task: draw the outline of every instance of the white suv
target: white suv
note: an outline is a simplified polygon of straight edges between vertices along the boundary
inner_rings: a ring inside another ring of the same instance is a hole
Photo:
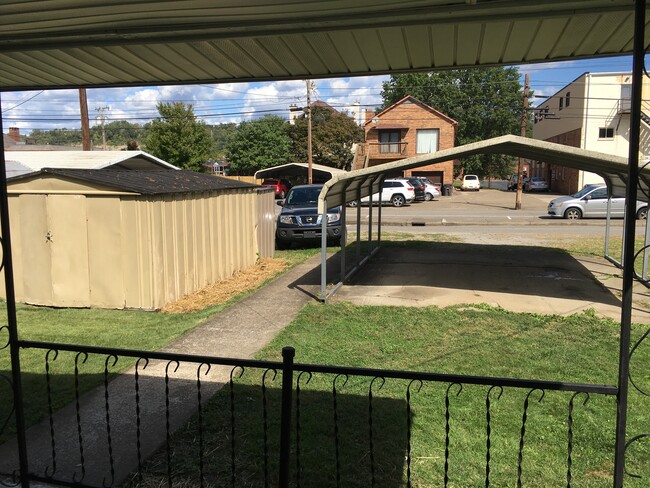
[[[467,190],[471,190],[480,191],[480,181],[477,175],[468,174],[464,176],[460,188],[462,191]]]
[[[381,194],[381,199],[383,203],[390,203],[395,207],[399,207],[405,204],[414,202],[415,196],[415,192],[413,187],[407,180],[393,179],[388,179],[383,182]],[[372,197],[373,204],[378,203],[379,199],[379,193],[374,193]],[[361,199],[361,204],[369,204],[371,198],[367,196]],[[348,205],[353,207],[358,205],[356,199],[355,201],[349,202]]]

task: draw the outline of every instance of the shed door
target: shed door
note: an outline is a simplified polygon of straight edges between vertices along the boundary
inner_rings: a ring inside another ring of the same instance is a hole
[[[81,195],[48,195],[46,202],[48,233],[44,238],[48,241],[51,257],[52,300],[58,306],[83,307],[90,307],[89,286],[88,253],[86,210],[86,198]]]

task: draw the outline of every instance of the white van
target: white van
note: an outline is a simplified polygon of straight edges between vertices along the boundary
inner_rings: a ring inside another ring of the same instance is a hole
[[[464,176],[461,185],[460,189],[463,191],[467,190],[471,190],[480,191],[480,181],[477,175],[468,174]]]

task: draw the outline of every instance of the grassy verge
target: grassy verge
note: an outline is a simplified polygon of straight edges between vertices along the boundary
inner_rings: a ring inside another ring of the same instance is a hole
[[[307,305],[294,322],[256,357],[279,360],[282,345],[295,346],[297,362],[491,376],[609,384],[616,384],[618,345],[618,324],[589,313],[566,317],[514,313],[485,306],[430,308],[359,307],[348,304]],[[523,467],[523,483],[532,486],[559,486],[566,483],[568,393],[547,392],[539,403],[539,392],[534,392],[528,410]],[[303,486],[336,486],[332,376],[314,374],[310,381],[301,377],[300,421],[301,479]],[[585,406],[581,395],[575,401],[574,418],[573,482],[575,486],[612,486],[615,400],[593,394]],[[450,395],[450,486],[483,486],[485,477],[486,387],[464,386],[459,396],[454,386]],[[380,390],[377,382],[373,390],[373,451],[377,467],[374,474],[377,486],[405,486],[407,423],[406,382],[388,379]],[[443,485],[445,438],[445,393],[449,385],[428,383],[419,388],[412,384],[410,411],[413,420],[411,464],[413,486],[423,487]],[[369,378],[350,377],[345,385],[338,379],[337,404],[341,486],[360,487],[371,486],[369,431]],[[264,485],[261,373],[249,370],[238,380],[234,389],[236,486],[260,486]],[[512,486],[516,480],[519,440],[525,396],[528,390],[505,389],[501,398],[493,391],[491,412],[492,418],[491,482],[493,486]],[[225,486],[230,479],[230,391],[228,387],[213,398],[204,411],[206,481],[211,486]],[[197,419],[176,434],[172,442],[175,480],[190,485],[197,483]],[[629,435],[646,432],[650,421],[648,400],[633,390],[630,395]],[[645,476],[645,480],[628,479],[626,486],[644,487],[650,473],[650,447],[647,442],[630,450],[628,470]],[[268,381],[269,452],[278,452],[277,424],[280,376],[273,382]],[[636,382],[650,389],[650,374],[645,366],[650,359],[650,348],[647,344],[634,355],[632,369]],[[164,454],[149,461],[145,486],[159,486],[165,467]],[[633,338],[641,337],[646,327],[633,326]],[[275,476],[274,454],[267,469]]]
[[[208,307],[195,313],[166,313],[130,310],[68,309],[17,305],[17,317],[20,338],[24,340],[78,344],[150,351],[160,349],[206,320],[249,295],[254,289],[242,291],[226,303]],[[21,351],[21,366],[27,425],[31,425],[39,421],[47,415],[47,405],[42,397],[45,390],[45,350],[26,349]],[[54,399],[54,410],[59,409],[74,400],[74,379],[71,374],[74,363],[74,355],[62,353],[51,363],[52,387],[57,393]],[[104,364],[102,358],[91,356],[80,368],[80,391],[85,392],[101,383]],[[297,249],[291,252],[278,251],[276,257],[287,259],[290,268],[302,263],[320,250],[318,249]],[[11,411],[12,396],[6,381],[0,381],[0,427]],[[0,374],[11,377],[9,348],[0,351]],[[129,367],[133,362],[124,357],[111,371],[118,372]],[[13,423],[9,422],[5,431],[0,434],[0,443],[14,433]],[[0,346],[6,344],[9,336],[4,328],[0,333]],[[6,308],[2,306],[0,310],[0,323],[7,324]]]

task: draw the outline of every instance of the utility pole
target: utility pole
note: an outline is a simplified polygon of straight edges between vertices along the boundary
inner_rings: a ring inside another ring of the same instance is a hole
[[[521,119],[521,136],[526,138],[526,133],[528,118],[528,100],[530,80],[528,72],[525,75],[525,82],[523,96],[523,107]],[[517,182],[516,197],[515,210],[520,210],[522,202],[523,182],[523,172],[524,158],[520,157],[519,159],[517,175],[518,174]]]
[[[306,80],[307,94],[307,113],[306,113],[308,121],[307,145],[308,165],[308,184],[313,184],[312,175],[312,128],[311,105],[311,96],[312,84],[310,80]]]
[[[86,88],[79,88],[80,112],[81,119],[82,139],[82,147],[84,151],[91,151],[89,120],[88,110]]]
[[[107,150],[107,146],[105,130],[105,121],[109,118],[104,112],[111,109],[108,105],[103,107],[97,107],[95,110],[100,114],[95,118],[100,122],[101,126],[103,147],[104,152]]]

